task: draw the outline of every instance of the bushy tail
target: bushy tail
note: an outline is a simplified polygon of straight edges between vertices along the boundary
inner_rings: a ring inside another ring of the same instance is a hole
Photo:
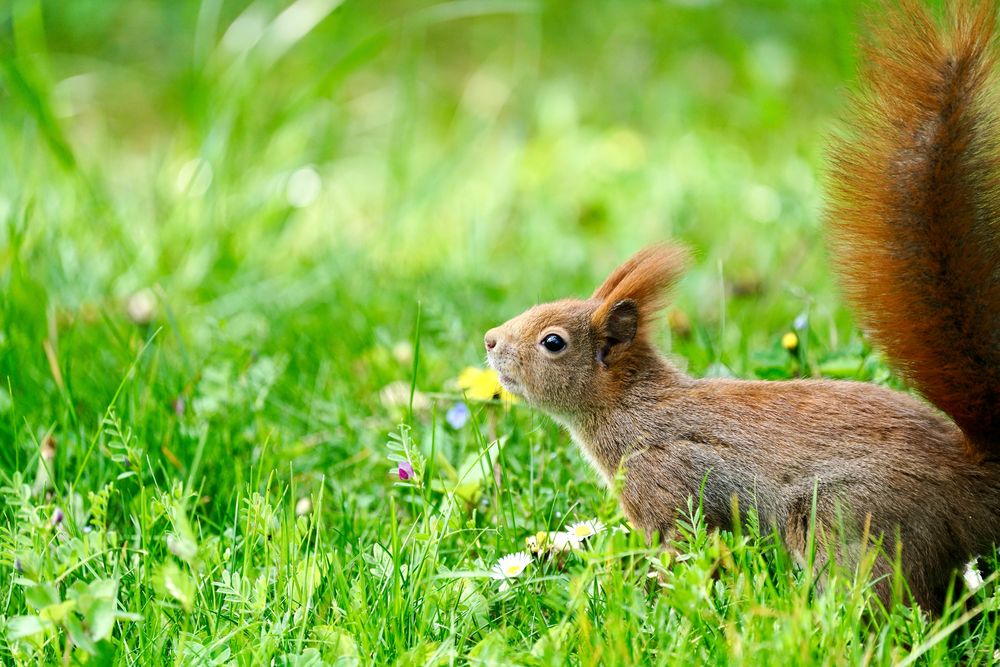
[[[867,333],[886,354],[894,368],[920,393],[954,419],[966,436],[970,454],[1000,458],[1000,122],[994,90],[997,55],[995,40],[996,6],[992,1],[957,0],[949,4],[944,26],[913,0],[902,0],[878,15],[864,47],[860,91],[855,97],[850,133],[835,143],[827,223],[832,252],[846,296]]]

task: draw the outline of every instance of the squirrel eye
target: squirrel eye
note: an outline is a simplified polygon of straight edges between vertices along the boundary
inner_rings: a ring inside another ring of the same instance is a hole
[[[558,352],[562,350],[566,347],[566,343],[563,338],[556,334],[550,334],[544,338],[541,343],[549,352]]]

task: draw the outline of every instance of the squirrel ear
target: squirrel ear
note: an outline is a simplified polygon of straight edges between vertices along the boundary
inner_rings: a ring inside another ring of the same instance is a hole
[[[629,298],[616,302],[608,311],[601,330],[601,345],[597,353],[598,362],[606,365],[608,357],[614,352],[628,346],[634,339],[638,331],[640,313],[637,303]]]
[[[663,306],[669,289],[679,277],[688,263],[689,253],[685,248],[675,245],[661,245],[647,248],[639,252],[615,270],[591,297],[600,301],[592,317],[592,323],[595,329],[618,343],[629,342],[634,338],[643,336],[645,328],[653,321],[657,310]],[[626,337],[621,334],[627,322],[631,322],[631,333]],[[615,320],[619,329],[618,334],[611,334],[609,327]]]
[[[592,298],[598,299],[610,305],[624,298],[634,299],[642,307],[649,301],[657,301],[663,298],[663,294],[681,275],[689,263],[690,255],[687,249],[679,245],[655,245],[639,251],[612,272],[610,276],[593,293]]]

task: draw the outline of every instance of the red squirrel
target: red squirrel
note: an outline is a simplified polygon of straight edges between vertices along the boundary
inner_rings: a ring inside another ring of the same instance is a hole
[[[506,389],[559,420],[608,483],[622,469],[621,505],[632,525],[669,541],[690,498],[700,499],[709,527],[732,529],[734,496],[741,511],[754,506],[763,524],[776,526],[791,554],[804,559],[814,497],[817,525],[844,531],[834,552],[843,564],[856,566],[864,535],[882,539],[884,551],[892,556],[897,538],[912,601],[931,610],[941,608],[956,569],[1000,542],[1000,117],[993,87],[997,58],[994,2],[954,2],[944,26],[911,0],[883,10],[864,48],[860,90],[854,98],[849,132],[834,143],[825,223],[833,260],[846,297],[867,334],[905,381],[927,400],[863,382],[826,380],[752,381],[692,378],[674,367],[654,348],[650,337],[667,294],[688,263],[688,252],[675,244],[644,249],[614,271],[589,299],[570,299],[536,306],[485,334],[488,361]],[[891,601],[888,576],[875,586],[884,603]],[[881,558],[874,574],[890,574],[890,558]]]

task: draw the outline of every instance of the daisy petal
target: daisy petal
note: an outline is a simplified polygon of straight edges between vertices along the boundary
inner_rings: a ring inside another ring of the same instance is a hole
[[[505,580],[515,578],[521,575],[532,560],[531,556],[526,552],[522,551],[502,557],[490,571],[490,577],[496,580]]]
[[[584,540],[604,530],[605,526],[600,520],[596,519],[577,522],[568,527],[568,532],[572,534],[577,540]]]

